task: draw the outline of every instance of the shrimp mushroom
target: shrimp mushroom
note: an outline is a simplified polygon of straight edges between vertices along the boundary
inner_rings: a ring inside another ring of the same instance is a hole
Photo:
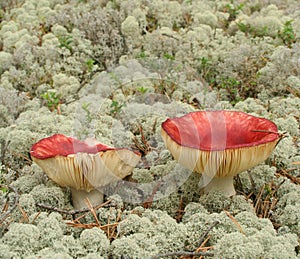
[[[178,162],[187,168],[198,173],[202,174],[202,184],[204,193],[216,190],[222,191],[229,196],[235,195],[235,191],[233,183],[233,177],[242,172],[262,162],[267,159],[281,138],[281,134],[278,132],[276,124],[269,120],[253,116],[243,112],[235,111],[217,110],[219,111],[198,111],[189,113],[181,117],[170,118],[163,122],[161,133],[166,146]]]
[[[55,135],[42,139],[36,143],[31,147],[30,154],[33,161],[40,166],[47,175],[51,179],[59,185],[63,187],[70,187],[72,195],[72,202],[75,209],[87,208],[86,199],[87,197],[93,206],[103,203],[103,195],[101,188],[110,183],[118,181],[131,174],[132,170],[138,163],[140,158],[140,154],[125,148],[115,148],[96,142],[91,144],[86,141],[81,141],[75,138],[66,136],[61,134],[55,134]]]

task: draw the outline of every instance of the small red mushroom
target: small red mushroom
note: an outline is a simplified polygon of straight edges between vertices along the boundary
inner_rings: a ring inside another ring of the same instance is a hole
[[[132,170],[137,164],[140,158],[140,154],[124,148],[115,148],[96,142],[91,145],[86,141],[80,141],[72,137],[68,137],[61,134],[57,134],[40,140],[31,147],[30,153],[32,160],[40,166],[48,176],[51,179],[59,185],[70,187],[72,194],[72,201],[75,209],[80,209],[87,206],[85,199],[88,198],[93,206],[103,202],[103,194],[100,190],[100,188],[110,183],[115,182],[131,174]]]
[[[242,112],[221,110],[219,111],[202,111],[192,112],[181,117],[168,119],[162,123],[162,137],[167,147],[178,162],[189,169],[202,174],[202,183],[204,186],[204,193],[214,190],[219,190],[230,196],[235,195],[235,190],[233,184],[233,177],[239,173],[244,171],[264,161],[272,152],[281,137],[275,124],[269,120],[257,117]]]

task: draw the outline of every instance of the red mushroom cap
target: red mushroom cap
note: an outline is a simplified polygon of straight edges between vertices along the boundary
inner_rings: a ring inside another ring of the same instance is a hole
[[[140,158],[140,154],[125,148],[114,148],[97,142],[90,146],[87,141],[83,142],[71,137],[68,137],[61,134],[56,134],[43,139],[34,144],[30,150],[30,154],[34,162],[36,162],[53,181],[62,186],[68,186],[77,190],[90,191],[94,189],[122,179],[131,173],[132,169],[138,164]]]
[[[54,135],[40,140],[31,147],[30,154],[32,156],[39,159],[45,159],[57,156],[67,156],[71,154],[82,153],[86,153],[95,154],[101,151],[110,150],[115,149],[105,144],[98,143],[92,146],[86,142],[80,141],[77,139],[72,137],[68,137],[62,134],[54,134]]]
[[[162,123],[162,128],[172,140],[176,142],[178,145],[207,151],[215,151],[220,150],[254,146],[274,141],[278,139],[279,135],[276,124],[266,119],[253,116],[243,112],[231,111],[196,111],[180,117],[169,119]]]

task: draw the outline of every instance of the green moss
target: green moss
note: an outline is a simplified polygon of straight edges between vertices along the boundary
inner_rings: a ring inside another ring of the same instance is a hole
[[[170,151],[165,149],[166,150],[162,150],[159,154],[159,161],[161,164],[165,164],[172,159],[172,155]]]
[[[150,169],[134,169],[132,177],[138,182],[137,187],[143,191],[144,199],[148,199],[152,194],[153,190],[157,189],[153,198],[154,203],[153,204],[154,208],[161,209],[165,209],[170,212],[171,210],[173,215],[179,203],[179,196],[177,193],[177,188],[181,186],[184,182],[188,176],[189,172],[185,171],[181,166],[177,166],[177,162],[173,160],[174,161],[169,161],[165,164],[159,164],[151,166]]]
[[[277,192],[278,196],[280,199],[287,194],[289,194],[291,192],[296,194],[300,196],[300,190],[297,185],[293,184],[295,183],[290,180],[286,179],[285,180],[280,187]]]
[[[14,129],[14,130],[7,128],[8,131],[6,137],[6,141],[10,141],[9,149],[10,153],[16,153],[20,155],[27,156],[27,152],[36,139],[39,139],[41,135],[36,132],[29,129]]]
[[[264,67],[259,70],[259,75],[258,80],[259,84],[263,84],[265,87],[264,91],[271,96],[277,96],[279,92],[280,95],[285,94],[287,97],[289,92],[286,83],[287,79],[292,75],[297,76],[297,71],[295,74],[290,72],[294,70],[293,68],[297,67],[297,56],[299,45],[295,44],[290,48],[283,46],[279,46],[274,50],[270,56],[270,59]],[[281,110],[280,113],[283,114],[288,114],[289,112],[285,110]],[[280,109],[280,103],[273,103],[278,108],[276,109]],[[284,62],[285,66],[283,68],[282,65]],[[292,106],[291,102],[288,106]],[[284,100],[285,103],[288,100]],[[289,98],[294,98],[293,96]],[[293,90],[290,91],[293,92]]]

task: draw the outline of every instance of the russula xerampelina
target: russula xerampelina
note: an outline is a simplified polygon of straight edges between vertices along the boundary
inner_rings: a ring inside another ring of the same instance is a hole
[[[92,205],[97,205],[103,202],[103,194],[100,189],[104,186],[122,179],[131,174],[132,170],[140,160],[140,154],[125,148],[115,148],[96,142],[91,145],[86,141],[79,141],[78,139],[60,134],[55,135],[42,139],[36,143],[31,147],[30,154],[33,161],[40,166],[47,175],[51,179],[59,185],[65,187],[70,187],[72,194],[72,202],[75,209],[80,209],[87,206],[85,198],[88,198]]]
[[[214,190],[218,190],[223,192],[230,196],[235,195],[235,190],[233,184],[233,177],[242,172],[264,161],[272,152],[281,137],[275,124],[269,120],[250,115],[243,112],[219,110],[217,111],[200,111],[192,112],[181,117],[170,118],[162,123],[162,137],[167,147],[177,161],[184,166],[189,169],[202,174],[202,182],[204,193]]]

